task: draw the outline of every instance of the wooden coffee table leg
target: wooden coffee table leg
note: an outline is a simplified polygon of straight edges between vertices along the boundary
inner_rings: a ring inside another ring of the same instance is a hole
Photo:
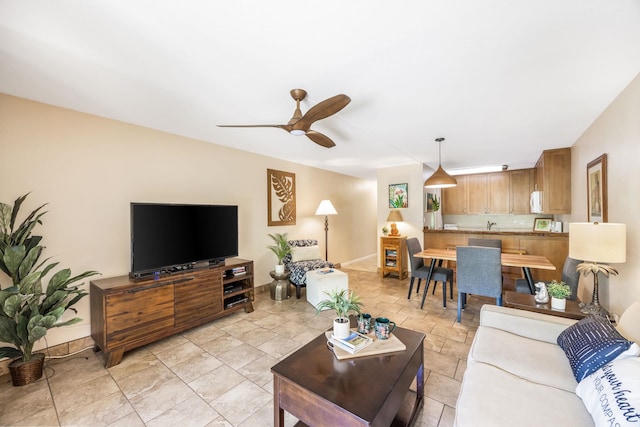
[[[274,407],[274,427],[284,427],[284,410],[280,406],[280,378],[278,375],[274,375],[274,393],[273,397]]]

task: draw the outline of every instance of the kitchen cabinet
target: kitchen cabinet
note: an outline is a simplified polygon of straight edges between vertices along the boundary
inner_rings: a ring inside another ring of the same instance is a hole
[[[498,172],[494,173],[457,176],[458,186],[443,189],[442,196],[442,207],[444,215],[476,214],[494,214],[529,213],[529,200],[533,175],[533,169],[526,169],[521,171]],[[516,176],[515,187],[511,185],[512,173],[520,173]],[[517,203],[516,209],[512,203],[512,199]],[[526,181],[520,175],[526,177]]]
[[[457,186],[442,189],[442,211],[443,215],[458,215],[467,213],[467,195],[466,190],[467,176],[456,176]]]
[[[571,213],[571,148],[562,148],[560,149],[545,150],[537,161],[535,169],[535,176],[536,190],[542,191],[542,201],[543,211],[540,213],[551,214],[566,214]]]
[[[487,196],[488,198],[487,178],[486,174],[467,175],[467,205],[466,212],[469,214],[480,214],[487,213]]]
[[[509,171],[510,182],[509,191],[510,196],[509,203],[509,213],[514,214],[530,214],[530,195],[534,188],[535,169],[521,169],[517,170]]]

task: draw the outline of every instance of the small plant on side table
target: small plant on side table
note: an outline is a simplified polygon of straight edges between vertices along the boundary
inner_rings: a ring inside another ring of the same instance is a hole
[[[276,266],[276,273],[280,274],[284,273],[283,259],[291,253],[291,248],[288,242],[287,233],[276,233],[267,235],[274,241],[275,245],[268,246],[268,250],[269,249],[275,254],[278,260],[278,264]]]
[[[360,314],[363,304],[360,299],[352,290],[344,289],[335,289],[325,293],[329,298],[321,301],[316,305],[317,314],[324,309],[330,309],[335,311],[337,317],[334,320],[334,335],[338,338],[345,338],[349,336],[350,328],[349,313]]]
[[[547,285],[547,289],[548,293],[552,298],[551,304],[553,308],[564,310],[566,305],[566,299],[570,297],[572,293],[570,286],[564,283],[554,280]]]

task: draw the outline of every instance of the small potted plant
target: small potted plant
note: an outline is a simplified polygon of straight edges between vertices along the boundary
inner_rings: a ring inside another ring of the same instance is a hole
[[[333,335],[337,338],[345,338],[349,336],[350,332],[350,326],[349,313],[360,314],[363,304],[358,296],[356,296],[352,290],[344,289],[335,289],[325,293],[328,297],[328,299],[323,300],[316,305],[317,310],[316,314],[325,309],[330,309],[335,311],[337,316],[334,320],[333,325]]]
[[[283,274],[285,269],[284,267],[283,260],[285,257],[291,253],[291,248],[288,242],[287,233],[276,233],[267,235],[273,240],[275,244],[267,247],[276,255],[278,262],[275,268],[276,274]]]
[[[387,226],[383,226],[382,228],[382,232],[384,236],[387,236],[389,232],[389,228]]]
[[[571,296],[571,290],[570,286],[564,283],[554,280],[547,285],[547,289],[548,293],[551,297],[551,306],[553,309],[564,310],[566,306],[566,299]]]
[[[437,217],[437,213],[435,212],[439,211],[440,205],[440,203],[438,199],[436,194],[433,195],[432,204],[431,227],[431,229],[436,229]]]

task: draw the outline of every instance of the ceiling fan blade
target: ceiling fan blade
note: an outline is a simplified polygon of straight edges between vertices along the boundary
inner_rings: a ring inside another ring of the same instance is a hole
[[[307,137],[317,144],[326,148],[331,148],[335,146],[336,145],[331,139],[324,135],[318,132],[312,130],[308,130],[306,134]]]
[[[267,124],[263,125],[215,125],[218,127],[223,127],[244,128],[253,128],[251,127],[260,128],[268,127],[273,128],[278,128],[286,130],[288,132],[292,129],[291,125],[270,125]]]
[[[303,130],[308,131],[312,123],[330,116],[336,113],[348,105],[351,100],[347,95],[339,94],[323,101],[312,107],[303,115],[301,119],[293,124],[292,128],[298,130]]]

